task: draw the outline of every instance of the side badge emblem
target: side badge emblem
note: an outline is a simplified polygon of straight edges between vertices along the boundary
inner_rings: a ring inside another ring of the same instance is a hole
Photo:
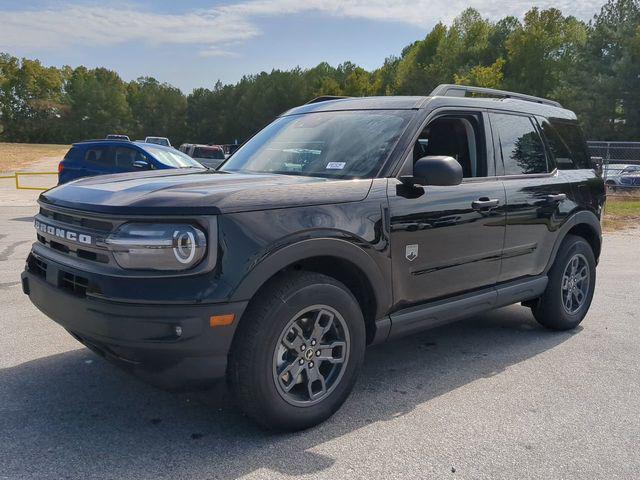
[[[418,245],[416,244],[411,244],[413,245],[408,245],[407,244],[405,253],[406,259],[410,261],[414,261],[418,256]]]

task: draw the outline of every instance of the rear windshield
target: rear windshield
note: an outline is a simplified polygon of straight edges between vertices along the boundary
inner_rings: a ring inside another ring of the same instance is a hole
[[[225,159],[224,153],[221,149],[217,148],[197,147],[194,149],[193,158],[212,159]]]
[[[166,146],[170,146],[170,145],[169,141],[165,138],[161,137],[147,137],[145,141],[148,143],[156,144]]]
[[[171,150],[158,148],[146,145],[142,147],[161,163],[167,166],[175,168],[186,168],[190,167],[203,168],[202,165],[187,155],[175,149]]]
[[[411,111],[372,110],[358,111],[318,112],[280,117],[256,135],[231,156],[223,166],[222,171],[254,172],[350,179],[374,177],[383,165],[415,113]]]
[[[64,159],[67,160],[77,160],[79,151],[78,147],[73,146],[65,155]]]

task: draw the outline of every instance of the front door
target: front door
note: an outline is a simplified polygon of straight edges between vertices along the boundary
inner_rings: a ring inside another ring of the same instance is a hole
[[[431,120],[415,143],[412,161],[427,155],[446,155],[456,158],[462,165],[465,178],[459,186],[441,186],[409,187],[397,179],[389,179],[388,190],[390,214],[390,229],[395,307],[400,308],[495,285],[499,276],[505,231],[505,190],[502,181],[496,177],[491,140],[484,127],[486,114],[471,112],[453,113],[449,112]]]

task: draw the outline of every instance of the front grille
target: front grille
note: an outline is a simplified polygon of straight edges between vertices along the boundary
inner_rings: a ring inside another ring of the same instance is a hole
[[[41,207],[40,212],[41,215],[49,219],[72,226],[103,232],[108,232],[112,231],[114,226],[111,222],[104,220],[99,220],[85,217],[81,215],[73,215],[60,213]]]
[[[60,288],[69,292],[77,296],[85,297],[89,286],[89,281],[85,278],[68,272],[60,271],[59,286]]]
[[[31,255],[28,259],[27,263],[29,271],[35,275],[42,278],[46,278],[47,264],[43,261]]]
[[[105,253],[100,253],[90,250],[79,248],[72,250],[69,246],[53,240],[48,240],[43,236],[38,234],[37,238],[39,242],[59,252],[66,254],[74,255],[79,258],[96,262],[107,264],[109,263],[109,256]]]
[[[50,279],[57,276],[57,287],[60,289],[79,297],[86,297],[87,293],[101,293],[102,291],[99,286],[92,282],[87,278],[83,276],[74,274],[68,271],[61,269],[55,265],[48,269],[48,262],[32,254],[30,254],[27,260],[27,268],[30,273],[47,281],[47,270],[51,270],[50,278],[48,282],[54,286],[56,286]]]
[[[101,240],[108,236],[121,222],[115,222],[90,217],[86,217],[82,214],[68,213],[61,213],[52,209],[41,207],[36,220],[43,224],[56,229],[55,233],[42,230],[38,230],[37,239],[39,243],[59,253],[80,259],[105,264],[112,264],[112,258],[107,250],[103,245],[99,245]],[[93,241],[89,244],[70,240],[64,236],[67,231],[90,236]]]

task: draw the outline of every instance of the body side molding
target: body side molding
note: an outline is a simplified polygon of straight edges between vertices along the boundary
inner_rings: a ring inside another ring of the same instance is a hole
[[[378,334],[373,343],[381,343],[386,340],[396,338],[456,321],[469,316],[537,297],[543,293],[549,280],[546,275],[534,277],[529,277],[473,292],[421,305],[410,307],[393,313],[381,319],[376,322]]]

